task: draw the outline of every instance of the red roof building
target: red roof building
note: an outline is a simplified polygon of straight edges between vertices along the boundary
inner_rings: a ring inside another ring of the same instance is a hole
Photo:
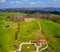
[[[48,41],[45,39],[41,40],[32,40],[31,43],[43,43]]]

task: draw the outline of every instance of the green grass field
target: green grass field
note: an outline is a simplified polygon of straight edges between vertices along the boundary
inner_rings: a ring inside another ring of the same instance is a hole
[[[15,23],[7,21],[8,22],[5,21],[1,23],[0,26],[0,46],[1,52],[5,52],[3,51],[8,52],[9,52],[9,51],[14,49],[14,45],[13,47],[14,43],[14,39],[15,31],[17,31],[13,28],[12,27],[13,23],[14,25]],[[9,24],[11,26],[8,28],[3,27],[6,25]]]
[[[14,43],[15,39],[14,41],[15,36],[16,28],[13,27],[16,27],[17,23],[15,22],[7,21],[3,20],[8,16],[13,15],[27,15],[23,13],[11,13],[3,12],[5,13],[0,13],[0,21],[1,19],[0,24],[0,52],[11,52],[9,51],[16,49],[14,47]],[[30,35],[33,31],[34,32],[39,29],[39,27],[36,21],[26,22],[22,21],[21,23],[20,21],[20,29],[18,37],[18,43],[21,42],[26,42],[30,40],[38,38],[35,36],[36,35],[33,36],[31,35],[30,37],[29,33]],[[10,25],[10,27],[8,28],[4,28],[5,25]]]
[[[22,45],[22,52],[28,52],[33,51],[31,52],[36,51],[36,48],[34,44],[26,44]]]
[[[13,15],[19,16],[18,15],[22,16],[20,15],[27,15],[23,13],[18,13],[20,12],[16,13],[10,12],[11,13],[7,12],[1,12],[0,15],[0,52],[10,52],[10,51],[15,49],[14,46],[14,40],[15,36],[16,28],[13,27],[16,26],[16,22],[7,21],[3,20],[8,16]],[[5,25],[8,25],[9,23],[10,27],[8,28],[4,28]]]
[[[18,16],[19,15],[27,15],[23,13],[18,13],[20,12],[16,13],[11,13],[13,12],[10,13],[6,12],[2,13],[4,12],[0,13],[0,52],[9,52],[13,50],[15,50],[14,44],[15,38],[15,34],[17,27],[17,22],[6,21],[4,20],[7,16],[14,15]],[[42,52],[52,52],[52,51],[56,52],[60,52],[60,40],[59,42],[60,36],[60,23],[56,23],[48,20],[42,19],[39,20],[39,21],[41,25],[42,29],[44,29],[44,30],[46,33],[46,37],[48,38],[48,42],[49,46],[48,49],[47,49],[44,51]],[[20,23],[20,28],[18,34],[18,36],[17,43],[28,42],[30,40],[38,39],[38,35],[39,36],[41,35],[38,33],[41,33],[37,30],[39,30],[39,26],[36,21],[26,22],[23,21],[18,23]],[[37,49],[33,46],[35,45],[23,45],[22,48],[23,51],[27,50],[25,51],[27,52],[31,50],[35,51],[33,50]],[[4,28],[5,25],[10,25],[10,27],[8,28]],[[27,49],[27,46],[32,47],[29,49]],[[56,16],[58,16],[57,14]],[[42,37],[40,37],[40,38],[41,38]]]
[[[51,21],[42,19],[41,21],[40,19],[40,22],[42,26],[42,27],[46,32],[46,37],[48,37],[48,41],[49,45],[48,52],[53,52],[51,51],[60,52],[60,40],[59,42],[60,36],[60,23],[55,23]],[[47,52],[47,51],[48,50],[44,51]]]
[[[36,35],[35,37],[36,33],[35,35],[31,35],[32,32],[33,34],[33,32],[38,30],[39,28],[39,27],[36,21],[33,21],[29,22],[21,22],[20,25],[20,31],[19,32],[18,41],[22,42],[26,42],[33,39],[37,39]]]

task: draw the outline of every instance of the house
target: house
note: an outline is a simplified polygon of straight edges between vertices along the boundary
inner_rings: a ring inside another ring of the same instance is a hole
[[[31,43],[37,43],[37,40],[32,40]]]
[[[48,41],[45,39],[41,39],[43,40],[32,40],[31,43],[44,43]]]
[[[47,40],[45,39],[41,40],[39,41],[41,42],[47,42]]]

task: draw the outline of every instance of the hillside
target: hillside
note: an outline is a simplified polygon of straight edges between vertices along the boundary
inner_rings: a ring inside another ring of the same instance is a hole
[[[3,12],[1,13],[0,14],[0,52],[9,52],[13,51],[20,50],[20,45],[23,44],[22,49],[23,52],[31,52],[29,51],[33,50],[37,52],[37,49],[38,51],[43,52],[60,52],[60,41],[59,43],[60,35],[60,22],[58,23],[59,22],[54,22],[51,20],[38,18],[37,20],[35,17],[33,18],[29,16],[29,18],[26,17],[28,15],[25,13],[21,13],[17,12],[19,13],[14,12],[16,13],[12,12],[8,13],[10,12]],[[15,18],[16,16],[16,20],[18,18],[19,20],[21,16],[23,16],[26,18],[22,21],[13,21]],[[5,20],[8,16],[14,16],[14,18],[12,17],[13,19],[9,21],[10,20]],[[40,49],[46,47],[44,46],[48,45],[47,49],[46,49],[42,51],[40,51]],[[56,18],[60,18],[60,15],[54,15],[54,14],[51,16],[56,16]],[[44,18],[44,15],[45,14],[40,14],[40,18],[41,16],[42,15]],[[40,46],[39,49],[39,51],[37,48],[39,46]],[[19,15],[19,19],[18,17]]]
[[[44,51],[48,52],[46,51],[50,52],[54,52],[52,51],[56,52],[60,52],[60,40],[59,42],[60,36],[60,23],[55,23],[51,21],[42,19],[41,21],[40,19],[41,26],[42,24],[42,29],[44,30],[46,34],[45,35],[48,41],[49,47],[47,50]]]

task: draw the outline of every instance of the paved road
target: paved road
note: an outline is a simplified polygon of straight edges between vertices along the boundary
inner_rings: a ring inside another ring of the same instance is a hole
[[[21,43],[18,50],[21,51],[21,49],[22,45],[27,44],[34,44],[29,42],[28,42],[26,43]]]
[[[36,47],[36,52],[39,52],[39,48],[43,47],[42,46],[41,42],[40,45],[40,46],[35,45]]]
[[[44,48],[40,49],[40,51],[42,51],[48,48],[48,43]]]
[[[38,52],[40,47],[42,47],[42,44],[40,42],[40,46],[37,46],[36,43],[32,43],[28,42],[30,43],[21,43],[18,50],[21,51],[21,49],[22,45],[27,44],[34,44],[36,47],[36,52]]]

